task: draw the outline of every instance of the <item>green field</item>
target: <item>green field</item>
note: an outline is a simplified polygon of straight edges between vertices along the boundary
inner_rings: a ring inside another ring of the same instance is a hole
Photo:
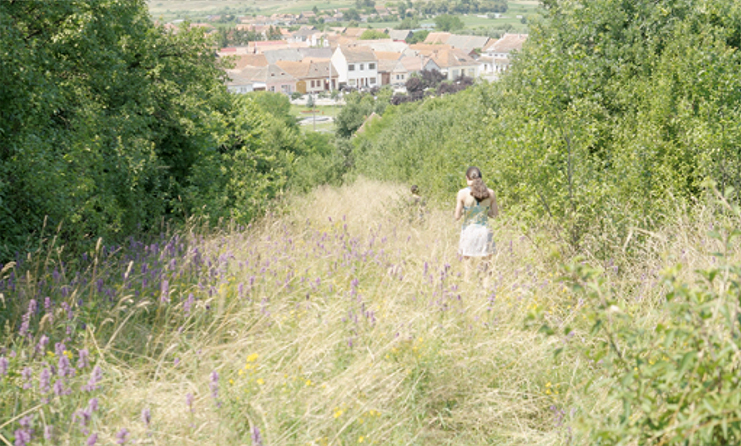
[[[243,15],[252,14],[295,13],[310,10],[315,6],[320,10],[352,7],[354,2],[346,0],[316,2],[311,0],[302,0],[290,1],[282,0],[270,1],[244,0],[223,0],[219,1],[199,0],[150,0],[149,9],[153,17],[166,21],[178,19],[187,19],[195,21],[203,20],[210,15],[228,14]],[[509,1],[509,10],[502,18],[494,19],[479,17],[475,14],[460,16],[468,29],[483,28],[495,28],[510,24],[518,31],[525,31],[517,15],[525,16],[535,13],[538,3],[530,0]],[[392,28],[398,24],[399,20],[390,22],[373,22],[362,25],[376,29],[383,28]],[[422,25],[434,25],[434,21],[429,19],[421,22]],[[349,22],[337,22],[335,26],[348,26]]]

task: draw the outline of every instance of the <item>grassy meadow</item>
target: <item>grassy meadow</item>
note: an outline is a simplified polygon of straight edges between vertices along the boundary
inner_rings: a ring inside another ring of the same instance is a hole
[[[132,240],[125,246],[99,245],[80,259],[68,259],[50,237],[43,250],[2,268],[1,305],[18,298],[27,302],[20,336],[5,336],[0,353],[0,410],[16,415],[0,423],[0,443],[26,429],[39,444],[114,444],[327,445],[551,445],[584,444],[583,429],[592,419],[618,411],[606,396],[614,381],[581,351],[598,340],[590,331],[590,301],[564,281],[564,266],[573,260],[553,243],[551,232],[522,233],[505,208],[492,226],[499,249],[490,262],[464,261],[456,254],[459,227],[452,219],[452,203],[409,209],[406,186],[360,179],[342,188],[321,188],[307,196],[286,199],[274,212],[249,227],[222,226],[212,230],[193,224],[191,230],[143,243]],[[693,270],[713,264],[715,245],[704,233],[714,221],[711,212],[699,208],[663,231],[642,236],[637,257],[612,259],[604,269],[606,279],[620,295],[626,309],[648,327],[661,319],[664,291],[660,272],[669,265],[684,264],[680,277],[691,281]],[[569,332],[546,337],[538,328],[544,320]]]

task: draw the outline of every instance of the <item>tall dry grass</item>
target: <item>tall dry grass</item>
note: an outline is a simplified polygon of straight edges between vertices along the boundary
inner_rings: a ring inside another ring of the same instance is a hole
[[[122,426],[141,444],[206,444],[335,445],[364,444],[537,445],[582,444],[578,422],[589,415],[617,410],[604,402],[611,383],[600,376],[599,366],[568,350],[570,343],[592,343],[582,301],[561,282],[561,265],[570,262],[546,234],[524,234],[506,213],[492,225],[499,248],[489,264],[461,259],[456,252],[459,229],[450,209],[426,208],[422,220],[416,209],[409,210],[405,186],[362,180],[341,188],[321,188],[308,196],[289,199],[266,218],[246,229],[229,228],[205,238],[195,230],[183,236],[208,262],[204,269],[182,269],[181,280],[169,290],[174,305],[147,312],[148,318],[127,316],[137,303],[111,311],[110,331],[88,330],[82,342],[94,350],[107,378],[99,400],[105,409],[93,422],[103,444],[113,443]],[[604,266],[606,274],[648,326],[661,317],[661,272],[667,265],[682,263],[689,281],[693,270],[713,263],[712,252],[720,247],[705,235],[718,212],[697,207],[660,232],[637,232],[612,259],[589,259]],[[573,333],[547,337],[537,331],[539,317],[559,327],[571,327]],[[188,295],[196,295],[186,317],[180,317]],[[73,445],[73,422],[60,437]]]

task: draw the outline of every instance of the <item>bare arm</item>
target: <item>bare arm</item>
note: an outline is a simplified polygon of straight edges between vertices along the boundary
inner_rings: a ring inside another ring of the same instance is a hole
[[[497,202],[496,197],[493,190],[489,188],[489,192],[491,199],[491,205],[489,211],[489,217],[494,218],[498,217],[499,213],[498,205]]]
[[[456,200],[457,201],[454,215],[456,221],[460,219],[462,215],[464,204],[464,195],[465,190],[460,190],[457,195]]]

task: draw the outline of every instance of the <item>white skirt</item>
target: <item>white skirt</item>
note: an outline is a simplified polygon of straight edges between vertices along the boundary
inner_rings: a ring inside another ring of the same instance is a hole
[[[459,244],[459,254],[468,257],[479,257],[488,256],[494,253],[495,244],[494,244],[492,231],[486,225],[471,224],[462,229]]]

